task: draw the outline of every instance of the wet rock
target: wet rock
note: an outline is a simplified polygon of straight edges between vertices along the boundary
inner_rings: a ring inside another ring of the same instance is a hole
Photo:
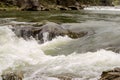
[[[34,28],[32,32],[33,32],[34,35],[38,35],[38,39],[43,42],[44,40],[43,39],[45,36],[46,35],[47,40],[51,40],[56,37],[59,36],[65,36],[66,35],[74,39],[82,37],[88,34],[86,33],[88,32],[73,32],[69,30],[65,29],[62,27],[61,26],[61,25],[51,22],[48,22],[48,23],[38,28]],[[45,33],[47,34],[44,34]]]
[[[56,7],[60,10],[69,10],[67,7],[61,6]]]
[[[32,31],[31,33],[32,27],[33,26],[24,26],[26,27],[20,26],[15,26],[17,27],[13,27],[12,29],[17,36],[19,37],[23,37],[25,39],[29,39],[32,35]]]
[[[101,0],[100,2],[102,6],[111,6],[112,4],[112,0]]]
[[[59,7],[58,5],[59,10],[75,10],[84,9],[82,8],[81,8],[80,4],[76,1],[75,0],[69,1],[71,0],[65,1],[61,1],[57,0],[59,1],[59,5],[58,3]],[[67,2],[67,3],[66,4],[66,2]]]
[[[46,24],[42,26],[39,26],[38,28],[38,24],[36,28],[35,25],[33,26],[26,26],[22,27],[24,26],[19,27],[21,26],[16,27],[12,27],[14,28],[12,29],[18,37],[24,37],[22,38],[27,39],[31,38],[31,36],[35,38],[35,39],[40,41],[42,43],[48,40],[52,40],[54,38],[58,36],[65,36],[65,35],[69,36],[69,37],[74,39],[82,37],[88,34],[86,33],[88,32],[74,32],[70,30],[66,29],[65,30],[62,26],[61,28],[61,25],[51,22],[46,22]],[[40,25],[42,25],[41,23]]]
[[[41,11],[50,11],[50,9],[49,8],[45,8]]]
[[[82,32],[75,32],[68,30],[67,31],[69,32],[65,35],[68,35],[70,38],[75,39],[80,38],[88,34],[88,32],[80,31]]]
[[[120,47],[107,47],[106,50],[112,51],[116,53],[120,53]]]
[[[23,76],[24,77],[22,72],[7,72],[9,73],[5,73],[1,75],[2,79],[3,80],[23,80]]]
[[[21,9],[22,10],[35,11],[42,9],[40,7],[39,0],[24,0],[20,1],[22,0],[17,0],[16,2],[16,6],[17,4]]]
[[[105,71],[103,72],[100,79],[98,80],[120,80],[120,68],[114,68],[113,70]]]
[[[71,6],[67,7],[70,8],[72,10],[79,10],[79,7],[75,6]]]
[[[67,7],[71,9],[69,10],[77,10],[81,9],[80,6],[80,5],[77,1],[73,4],[75,5],[71,5]]]
[[[73,5],[77,4],[76,3],[76,0],[57,0],[56,3],[57,1],[57,5],[61,5],[67,7]]]
[[[38,39],[42,41],[43,43],[43,40],[44,42],[43,37],[46,35],[47,40],[51,40],[57,36],[65,36],[63,35],[67,33],[68,32],[64,29],[58,24],[51,22],[49,22],[44,25],[40,27],[36,28],[33,29],[33,33],[34,35],[38,35]],[[45,34],[45,33],[46,33],[47,34]]]
[[[80,5],[80,9],[83,9],[90,6],[91,5]]]

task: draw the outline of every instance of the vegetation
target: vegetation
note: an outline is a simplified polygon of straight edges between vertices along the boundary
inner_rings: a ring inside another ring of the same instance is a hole
[[[113,4],[116,5],[120,5],[120,0],[114,0]]]
[[[56,5],[68,6],[75,5],[76,1],[77,2],[81,5],[91,5],[98,6],[96,5],[104,6],[119,5],[120,4],[120,0],[27,0],[27,3],[26,0],[23,0],[21,3],[21,0],[0,0],[0,11],[1,9],[1,8],[5,8],[9,9],[9,8],[14,10],[15,9],[19,8],[17,7],[22,7],[22,8],[26,5],[28,5],[28,7],[35,4],[32,2],[36,2],[40,5],[42,5],[46,7],[46,8],[49,7],[47,8],[53,7],[54,9]],[[29,1],[29,5],[27,4]]]

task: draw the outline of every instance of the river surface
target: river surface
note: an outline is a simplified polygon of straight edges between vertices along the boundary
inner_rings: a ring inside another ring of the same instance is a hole
[[[104,49],[111,47],[114,48],[120,48],[120,12],[116,10],[108,11],[110,10],[84,10],[82,11],[64,11],[42,12],[0,12],[0,66],[0,73],[1,75],[4,70],[17,70],[24,71],[24,76],[25,76],[24,80],[60,80],[59,77],[63,78],[68,77],[72,79],[70,80],[98,80],[100,77],[101,73],[105,70],[112,69],[115,67],[120,67],[120,54],[110,51]],[[24,24],[37,22],[45,21],[43,20],[47,20],[52,22],[56,22],[62,25],[62,27],[73,30],[74,31],[87,31],[88,35],[78,39],[72,39],[66,36],[63,37],[59,36],[52,40],[53,41],[48,41],[42,44],[38,44],[38,42],[34,39],[27,40],[27,41],[22,38],[18,38],[10,28],[12,23],[13,24],[18,24],[16,23]]]

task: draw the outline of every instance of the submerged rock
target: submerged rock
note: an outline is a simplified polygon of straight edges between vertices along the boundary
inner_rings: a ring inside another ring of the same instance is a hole
[[[120,47],[116,46],[118,47],[110,47],[104,48],[107,50],[112,51],[116,53],[120,53]]]
[[[1,75],[2,79],[3,80],[23,80],[23,76],[24,77],[22,72],[7,72],[9,73],[5,73]]]
[[[38,40],[42,43],[48,40],[52,40],[54,38],[58,36],[65,36],[65,35],[69,36],[69,37],[74,39],[82,37],[88,34],[86,33],[88,32],[74,32],[70,30],[66,29],[64,29],[61,25],[51,22],[46,22],[46,24],[38,27],[37,25],[37,27],[33,26],[14,26],[12,30],[13,30],[18,37],[23,37],[24,39],[28,39],[32,36],[33,37],[37,40]]]
[[[105,71],[103,72],[100,79],[98,80],[120,80],[120,68],[114,68],[113,70]]]

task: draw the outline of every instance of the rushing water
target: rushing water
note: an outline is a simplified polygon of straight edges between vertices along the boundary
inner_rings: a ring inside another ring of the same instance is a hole
[[[87,7],[83,9],[86,10],[97,10],[101,11],[99,10],[106,11],[120,11],[120,6],[113,7],[111,6],[112,7],[105,6],[107,7],[103,6],[90,6],[92,7]]]
[[[104,11],[89,11],[85,10],[87,11],[60,12],[52,13],[50,12],[51,15],[48,15],[49,19],[53,21],[58,20],[64,28],[68,28],[74,31],[86,31],[89,33],[86,36],[78,39],[72,39],[66,36],[63,37],[59,36],[54,39],[51,41],[47,41],[47,33],[44,34],[44,44],[38,44],[38,43],[35,39],[31,38],[31,39],[26,41],[22,38],[18,38],[11,29],[11,25],[9,24],[15,24],[15,21],[13,21],[7,17],[10,17],[12,13],[8,16],[8,13],[4,14],[6,18],[1,18],[0,35],[0,73],[1,75],[3,71],[7,69],[18,70],[24,71],[24,76],[25,76],[24,80],[59,80],[58,77],[62,77],[66,76],[72,78],[72,80],[98,80],[102,72],[102,71],[114,68],[115,67],[120,67],[120,54],[110,51],[104,50],[104,48],[112,47],[119,48],[120,44],[119,42],[120,40],[119,35],[120,37],[120,18],[119,11],[116,12],[112,11],[102,12]],[[19,18],[17,14],[12,16],[13,20],[14,20],[15,17]],[[71,24],[67,19],[71,19],[71,21],[74,17],[74,19]],[[32,15],[36,13],[31,11]],[[21,12],[26,14],[28,13],[26,12]],[[56,18],[51,18],[54,16]],[[37,12],[36,12],[37,15],[39,13]],[[45,16],[46,18],[46,15],[42,15]],[[19,15],[20,16],[23,14]],[[65,18],[63,17],[66,16]],[[63,22],[66,21],[65,23]]]

